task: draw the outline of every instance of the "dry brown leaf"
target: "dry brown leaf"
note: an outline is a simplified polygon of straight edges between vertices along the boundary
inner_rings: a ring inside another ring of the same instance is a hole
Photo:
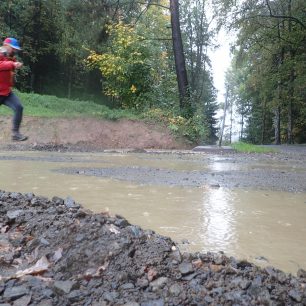
[[[151,268],[148,269],[147,277],[150,282],[155,279],[157,275],[157,271],[155,269]]]
[[[40,274],[46,271],[50,265],[49,261],[47,260],[46,256],[43,256],[42,258],[37,261],[35,265],[29,268],[22,271],[18,271],[16,272],[16,276],[17,278],[22,277],[22,276],[32,274],[30,275]]]

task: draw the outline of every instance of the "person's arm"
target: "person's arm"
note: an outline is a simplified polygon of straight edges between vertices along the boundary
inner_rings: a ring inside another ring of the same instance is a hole
[[[17,69],[16,64],[17,63],[19,62],[7,61],[0,61],[0,71],[14,70],[16,67]]]

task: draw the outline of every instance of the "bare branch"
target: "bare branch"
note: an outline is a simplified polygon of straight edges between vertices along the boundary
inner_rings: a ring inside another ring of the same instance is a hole
[[[135,3],[145,5],[149,5],[147,4],[157,6],[168,10],[171,8],[157,3],[149,3],[152,1],[150,0],[147,2],[139,1],[135,1]],[[130,4],[130,1],[124,1],[126,2],[121,2],[121,6],[122,5]],[[111,6],[113,5],[111,4],[109,5]],[[116,4],[112,4],[114,5],[116,5]]]
[[[306,29],[306,25],[300,20],[297,18],[292,16],[280,15],[274,15],[271,8],[269,1],[270,0],[267,0],[265,1],[269,11],[269,15],[258,15],[258,17],[270,17],[278,19],[288,19],[293,21],[300,25],[304,29]]]

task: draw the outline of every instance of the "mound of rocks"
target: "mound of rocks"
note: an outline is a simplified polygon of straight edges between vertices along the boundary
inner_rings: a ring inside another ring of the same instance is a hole
[[[46,306],[51,305],[116,305],[139,306],[186,305],[306,305],[306,272],[299,269],[298,276],[293,276],[271,267],[262,269],[246,261],[230,258],[221,253],[182,253],[172,240],[131,224],[121,216],[111,216],[105,213],[95,214],[87,210],[70,198],[63,199],[56,197],[50,199],[36,196],[31,193],[23,194],[0,191],[0,305],[13,305],[17,306],[34,305]]]

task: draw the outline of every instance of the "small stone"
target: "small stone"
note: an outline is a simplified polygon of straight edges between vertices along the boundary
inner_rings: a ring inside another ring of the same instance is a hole
[[[16,192],[12,192],[10,195],[10,198],[14,199],[18,199],[21,194]]]
[[[133,289],[135,288],[133,287],[135,287],[133,283],[127,283],[122,285],[121,284],[120,289],[124,290]]]
[[[241,280],[239,283],[240,288],[244,290],[246,290],[251,284],[251,282],[247,280]]]
[[[114,302],[118,297],[119,295],[120,294],[114,291],[111,292],[106,292],[103,296],[104,299],[109,302]]]
[[[46,246],[50,245],[50,243],[44,238],[40,238],[41,245],[42,244]]]
[[[69,281],[55,281],[54,284],[54,289],[60,294],[66,294],[70,293],[70,292],[75,284],[75,282],[71,281],[67,280]]]
[[[13,306],[27,306],[31,301],[31,295],[27,295],[25,296],[24,296],[14,301]]]
[[[220,188],[220,184],[216,183],[213,183],[208,186],[215,189]]]
[[[179,263],[182,261],[182,257],[180,252],[177,248],[176,250],[172,251],[170,255],[170,257],[174,260]]]
[[[279,271],[276,276],[277,280],[282,284],[286,282],[287,278],[287,276],[284,272],[280,271]]]
[[[64,200],[63,199],[56,196],[55,195],[52,199],[52,202],[54,202],[56,206],[63,205],[64,204]]]
[[[22,214],[23,210],[10,210],[12,211],[8,211],[6,215],[7,215],[7,216],[10,220],[14,220],[15,219]]]
[[[138,278],[136,285],[137,287],[144,288],[148,287],[149,283],[149,281],[147,279],[143,278],[139,279]]]
[[[81,242],[83,239],[84,241],[85,235],[83,234],[77,234],[76,239],[75,237],[76,242]]]
[[[76,203],[75,202],[71,197],[67,197],[64,202],[64,205],[68,208],[80,208],[80,205]]]
[[[178,268],[179,268],[179,270],[182,275],[186,275],[191,273],[195,271],[194,270],[192,264],[187,262],[184,262],[180,264]]]
[[[171,286],[169,289],[170,293],[174,296],[178,296],[181,292],[182,291],[181,286],[176,283],[172,285]]]
[[[83,295],[83,293],[79,290],[75,290],[71,291],[67,297],[70,302],[76,302],[80,301],[80,299]]]
[[[193,273],[186,275],[182,277],[182,280],[186,281],[190,281],[191,280],[196,276],[199,274],[196,273]]]
[[[122,228],[126,227],[126,226],[130,225],[128,221],[125,219],[119,218],[121,219],[116,220],[114,224],[119,227]]]
[[[50,299],[43,299],[45,300],[41,300],[38,304],[35,305],[38,306],[52,306],[53,304],[52,300]]]
[[[156,290],[161,288],[167,283],[168,279],[167,277],[161,277],[151,282],[150,285],[151,286],[153,291],[157,291]]]
[[[297,272],[297,277],[300,278],[305,278],[306,280],[306,271],[302,269],[299,269]]]
[[[26,199],[30,201],[34,198],[34,194],[32,193],[26,193],[25,195]]]
[[[23,296],[27,294],[28,294],[28,289],[26,287],[22,286],[15,286],[17,287],[13,287],[7,288],[4,292],[3,297],[6,299],[14,300],[18,299]]]
[[[152,300],[144,302],[141,303],[141,306],[164,306],[165,304],[164,299],[158,299],[156,300]]]
[[[297,290],[291,289],[293,290],[290,290],[288,294],[289,294],[289,295],[293,300],[297,302],[301,302],[302,301],[302,297],[299,292],[295,291]]]
[[[40,204],[40,199],[36,197],[33,197],[31,200],[31,205],[34,206],[39,206]]]

